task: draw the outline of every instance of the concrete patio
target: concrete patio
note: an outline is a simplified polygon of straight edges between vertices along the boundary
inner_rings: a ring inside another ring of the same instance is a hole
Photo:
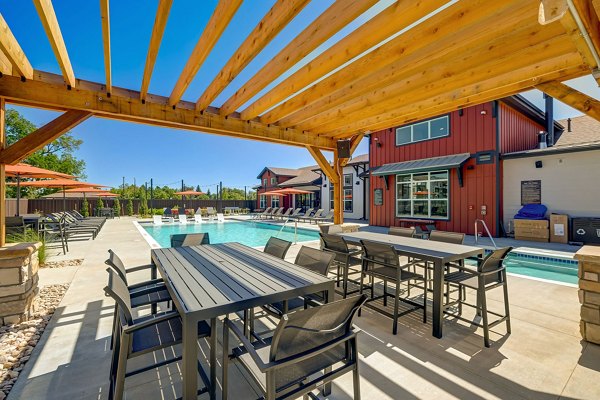
[[[492,348],[483,347],[482,332],[467,324],[446,320],[443,340],[431,337],[431,324],[422,324],[419,312],[400,318],[399,334],[391,335],[391,320],[368,309],[355,322],[362,330],[359,342],[362,396],[366,399],[427,399],[431,398],[486,399],[600,399],[600,347],[582,342],[579,333],[579,306],[576,288],[509,276],[509,287],[512,321],[512,334],[506,337],[504,324],[497,326],[492,334]],[[103,293],[107,278],[104,263],[109,248],[115,250],[129,266],[149,262],[150,248],[128,217],[108,221],[95,241],[71,243],[71,258],[84,258],[83,265],[66,270],[44,270],[40,275],[40,285],[62,281],[72,281],[70,287],[10,394],[8,399],[107,399],[109,357],[109,346],[113,304]],[[169,399],[181,396],[178,365],[172,365],[128,379],[126,390],[126,398]],[[256,391],[236,368],[232,368],[230,394],[234,399],[257,398]],[[352,397],[351,374],[335,381],[330,399],[344,399]],[[491,292],[490,309],[501,307],[500,293]],[[293,260],[300,245],[294,245],[286,258]],[[316,241],[302,244],[318,246]],[[202,342],[200,347],[206,351],[206,343]],[[158,359],[165,354],[154,354]]]

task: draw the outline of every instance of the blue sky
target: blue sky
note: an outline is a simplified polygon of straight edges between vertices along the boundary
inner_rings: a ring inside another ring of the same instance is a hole
[[[226,186],[240,187],[258,184],[256,176],[265,165],[291,168],[314,164],[314,160],[305,149],[273,144],[101,119],[93,117],[75,128],[72,132],[84,142],[77,156],[86,160],[88,181],[110,185],[120,185],[123,177],[129,182],[143,183],[153,178],[155,183],[177,186],[182,178],[187,184],[200,185],[202,189],[214,188],[220,180]],[[111,36],[113,85],[139,90],[151,31],[158,0],[111,1]],[[168,96],[218,0],[176,0],[173,5],[150,85],[150,92]],[[78,78],[100,82],[105,82],[103,62],[99,1],[61,0],[53,2],[75,73]],[[217,74],[233,53],[273,4],[274,0],[246,0],[184,95],[185,100],[195,101]],[[34,68],[60,74],[60,70],[32,2],[28,1],[0,1],[0,11],[8,23]],[[333,0],[314,0],[304,9],[231,84],[212,104],[219,106],[321,12],[331,5]],[[318,54],[389,4],[391,0],[385,0],[359,18],[310,55],[307,60]],[[36,124],[41,125],[56,117],[58,113],[19,107],[19,111]],[[594,80],[589,77],[568,83],[596,98],[600,97]],[[577,111],[557,104],[556,119],[579,115]],[[539,106],[543,106],[542,97],[538,91],[525,95]],[[368,150],[364,140],[355,154],[362,154]]]

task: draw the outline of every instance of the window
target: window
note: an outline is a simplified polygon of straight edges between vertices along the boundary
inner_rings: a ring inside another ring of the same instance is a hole
[[[448,202],[449,172],[445,171],[425,172],[421,173],[396,175],[396,214],[398,217],[435,218],[448,218]]]
[[[266,196],[262,195],[260,197],[260,204],[259,208],[264,209],[266,208]]]
[[[271,185],[275,185],[277,182],[276,178],[275,177],[271,177]]]
[[[330,186],[330,210],[334,210],[334,186],[332,183]]]
[[[343,208],[344,212],[353,212],[353,185],[352,187],[353,179],[353,174],[345,174],[344,177],[343,202]],[[334,208],[334,188],[332,184],[330,190],[330,209],[333,210]]]
[[[449,135],[449,118],[447,115],[442,117],[437,118],[421,122],[406,126],[400,127],[396,129],[396,145],[402,145],[425,140],[435,139]]]
[[[344,174],[344,187],[352,187],[352,182],[353,178],[352,174]]]
[[[271,196],[271,207],[279,207],[279,197],[277,196]]]
[[[267,180],[265,177],[263,180],[263,187],[265,187],[266,189],[267,185]]]
[[[353,208],[353,192],[352,188],[348,189],[344,189],[344,199],[343,197],[344,203],[344,212],[352,212]]]

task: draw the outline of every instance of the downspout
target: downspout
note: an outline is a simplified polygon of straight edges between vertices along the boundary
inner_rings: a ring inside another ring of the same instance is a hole
[[[495,159],[496,169],[496,190],[495,213],[495,223],[496,229],[495,233],[496,237],[501,237],[501,227],[500,223],[501,219],[500,217],[501,209],[500,211],[501,195],[501,170],[500,165],[501,143],[500,139],[501,137],[500,128],[501,130],[500,117],[500,109],[498,101],[494,101],[492,107],[493,105],[493,115],[496,120],[495,122],[496,126],[496,153]]]

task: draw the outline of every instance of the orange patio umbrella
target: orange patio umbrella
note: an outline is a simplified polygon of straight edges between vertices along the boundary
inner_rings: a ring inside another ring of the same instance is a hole
[[[312,192],[308,191],[299,189],[291,188],[282,188],[284,189],[279,189],[266,193],[267,194],[284,196],[287,195],[291,195],[293,196],[291,201],[295,208],[295,195],[300,194],[309,194]]]
[[[24,163],[20,163],[13,165],[6,165],[6,176],[11,177],[17,177],[17,198],[16,215],[18,216],[20,212],[20,194],[21,178],[58,178],[71,179],[75,177],[68,174],[53,171],[37,167]]]
[[[196,196],[206,194],[203,192],[191,190],[186,190],[188,191],[180,191],[173,194],[177,195],[181,195],[183,200],[183,196]]]
[[[109,186],[92,183],[73,180],[71,179],[60,178],[58,179],[54,179],[33,181],[23,182],[22,185],[23,186],[45,188],[63,188],[63,210],[66,211],[66,201],[65,190],[68,188],[92,188],[107,187]]]

